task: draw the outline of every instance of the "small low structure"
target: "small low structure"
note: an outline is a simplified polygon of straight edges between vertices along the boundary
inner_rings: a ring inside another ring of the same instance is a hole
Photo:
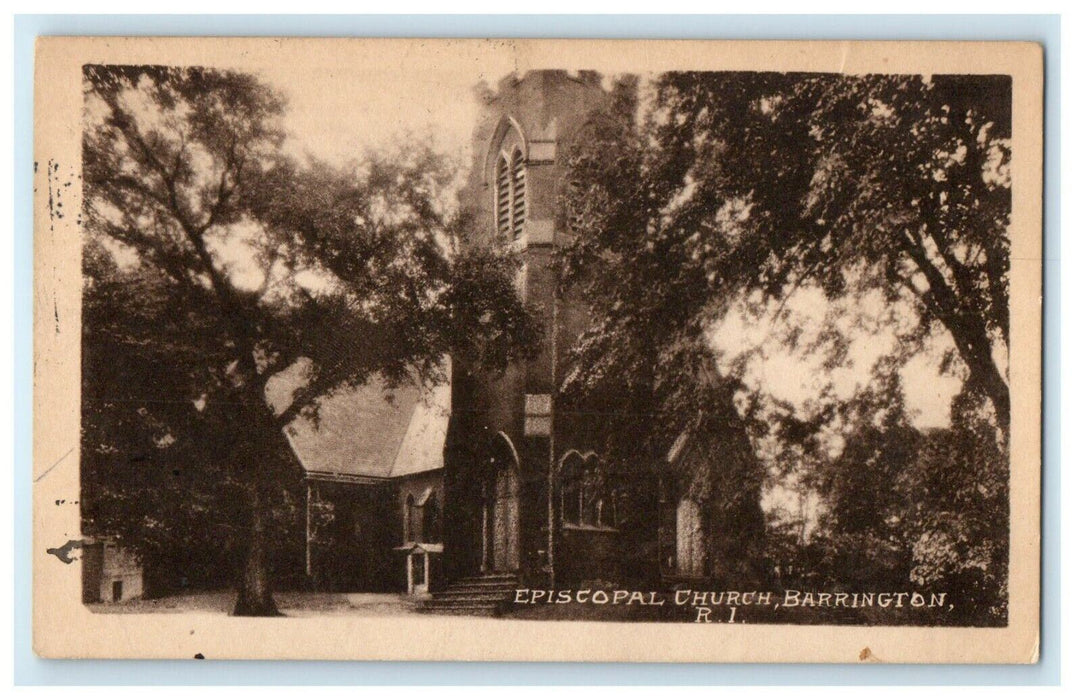
[[[395,549],[405,554],[405,565],[407,586],[406,591],[410,596],[423,597],[429,594],[430,582],[437,578],[436,570],[437,566],[437,555],[442,554],[443,550],[443,544],[432,544],[411,542]]]
[[[367,384],[323,398],[317,419],[298,418],[286,432],[306,477],[305,570],[314,589],[347,592],[403,592],[421,597],[440,584],[441,578],[440,556],[443,550],[443,452],[450,409],[450,386],[444,385],[423,391],[409,384],[389,391],[378,378]]]
[[[715,582],[763,580],[765,561],[763,557],[765,526],[761,502],[761,475],[749,439],[740,432],[735,419],[721,410],[700,414],[673,442],[659,475],[658,500],[658,550],[662,579],[694,585],[710,580]]]
[[[143,593],[143,567],[133,553],[107,538],[89,538],[83,541],[81,554],[83,603],[111,602],[116,603],[142,597]]]

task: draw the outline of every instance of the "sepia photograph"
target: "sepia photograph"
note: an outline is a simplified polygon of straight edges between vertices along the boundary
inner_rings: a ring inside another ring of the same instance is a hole
[[[87,635],[118,639],[128,627],[266,624],[289,646],[290,625],[340,624],[342,630],[396,627],[427,641],[406,653],[292,652],[250,639],[252,658],[577,658],[573,652],[532,655],[508,640],[575,636],[583,622],[600,635],[806,634],[789,660],[833,660],[815,649],[816,630],[872,640],[838,652],[852,662],[977,655],[931,635],[973,633],[1025,639],[978,661],[1036,661],[1040,539],[1040,47],[938,45],[943,60],[908,66],[905,50],[868,43],[846,69],[829,71],[832,44],[764,48],[753,69],[736,42],[709,61],[709,42],[51,40],[39,45],[37,85],[64,66],[63,116],[41,117],[35,163],[37,245],[65,259],[45,272],[61,295],[36,293],[36,333],[64,339],[52,359],[68,368],[35,387],[76,430],[39,439],[35,453],[36,595],[43,572],[66,578],[47,599],[71,598]],[[770,660],[732,647],[682,652],[674,642],[623,653],[622,660]],[[427,651],[443,630],[484,630],[485,652]],[[89,655],[192,656],[182,641]],[[67,150],[41,150],[48,118]]]

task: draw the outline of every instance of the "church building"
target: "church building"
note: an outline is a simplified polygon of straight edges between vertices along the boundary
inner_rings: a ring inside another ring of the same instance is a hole
[[[460,201],[473,222],[474,237],[467,244],[511,248],[519,257],[518,289],[527,305],[543,311],[543,341],[535,357],[498,375],[473,373],[469,367],[454,365],[452,393],[452,416],[445,455],[448,527],[444,564],[449,577],[512,574],[528,585],[566,585],[588,580],[614,581],[625,577],[627,547],[620,547],[621,525],[630,511],[657,505],[628,502],[629,492],[622,484],[606,483],[591,433],[590,421],[557,394],[568,369],[569,354],[586,322],[583,307],[557,293],[552,265],[555,250],[567,240],[559,224],[559,200],[565,150],[592,112],[609,107],[621,85],[606,89],[600,75],[591,72],[533,71],[506,77],[482,105],[483,114],[474,133],[472,170]]]
[[[437,401],[401,389],[390,403],[376,383],[326,401],[318,427],[299,418],[289,433],[307,479],[307,575],[316,589],[401,591],[427,598],[426,609],[478,613],[496,612],[517,586],[652,585],[716,575],[723,565],[710,559],[710,495],[696,495],[693,478],[668,478],[678,466],[685,475],[708,470],[725,454],[724,437],[695,423],[653,473],[615,480],[598,453],[599,436],[588,411],[580,411],[558,392],[569,369],[570,353],[588,321],[583,303],[557,290],[552,263],[557,249],[569,239],[560,226],[560,191],[567,149],[592,113],[610,108],[636,85],[618,81],[606,86],[598,73],[547,70],[507,76],[483,101],[472,145],[472,167],[459,201],[473,225],[466,245],[512,250],[520,264],[515,284],[525,303],[543,314],[542,341],[534,356],[499,373],[483,372],[450,357],[450,386],[437,389]]]

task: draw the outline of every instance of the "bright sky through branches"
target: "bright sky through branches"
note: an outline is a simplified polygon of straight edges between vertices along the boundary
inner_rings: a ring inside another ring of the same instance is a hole
[[[468,166],[472,133],[480,112],[475,91],[481,82],[493,86],[515,67],[494,56],[478,58],[478,72],[470,73],[433,68],[423,71],[390,67],[386,70],[353,70],[348,66],[330,65],[317,61],[305,62],[289,71],[259,72],[259,76],[287,96],[285,126],[290,135],[285,148],[297,156],[311,155],[338,165],[360,160],[371,150],[387,151],[410,139],[424,139],[464,169]],[[832,383],[836,398],[847,398],[868,380],[873,363],[892,346],[892,338],[852,325],[852,362],[823,375],[815,370],[823,355],[790,350],[769,336],[776,329],[776,319],[768,318],[751,324],[732,315],[717,327],[711,341],[725,358],[757,347],[756,356],[748,362],[748,380],[767,393],[798,406],[820,398],[826,383]],[[940,360],[950,341],[941,333],[929,341],[929,348],[912,359],[902,371],[907,403],[915,425],[922,428],[947,426],[951,400],[960,388],[959,378],[939,373]],[[830,308],[824,298],[817,301],[802,291],[800,299],[789,300],[807,316],[800,321],[810,327],[820,324],[832,313],[844,316],[859,306],[854,299],[847,302],[851,309]]]

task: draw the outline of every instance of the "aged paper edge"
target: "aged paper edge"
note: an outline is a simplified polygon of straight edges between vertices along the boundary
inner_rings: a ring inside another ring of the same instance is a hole
[[[891,663],[1034,663],[1039,657],[1040,541],[1042,162],[1043,53],[1039,44],[1015,42],[857,42],[322,39],[53,37],[38,39],[35,81],[34,380],[33,636],[35,653],[52,658],[193,658],[299,659],[746,662],[854,662],[863,657]],[[92,613],[80,603],[78,567],[67,566],[44,550],[80,536],[78,508],[56,508],[56,500],[76,500],[79,488],[80,242],[75,216],[51,217],[50,194],[63,197],[66,211],[76,213],[81,205],[78,186],[50,191],[46,166],[55,166],[56,177],[76,182],[80,171],[81,65],[88,63],[117,63],[265,67],[332,59],[344,65],[374,65],[391,60],[404,69],[456,65],[480,53],[508,54],[517,68],[590,68],[604,71],[717,70],[793,70],[861,73],[961,73],[1010,74],[1013,80],[1013,155],[1010,377],[1012,389],[1010,595],[1010,625],[996,629],[556,622],[445,618],[302,618],[246,619],[207,615],[102,615]]]

